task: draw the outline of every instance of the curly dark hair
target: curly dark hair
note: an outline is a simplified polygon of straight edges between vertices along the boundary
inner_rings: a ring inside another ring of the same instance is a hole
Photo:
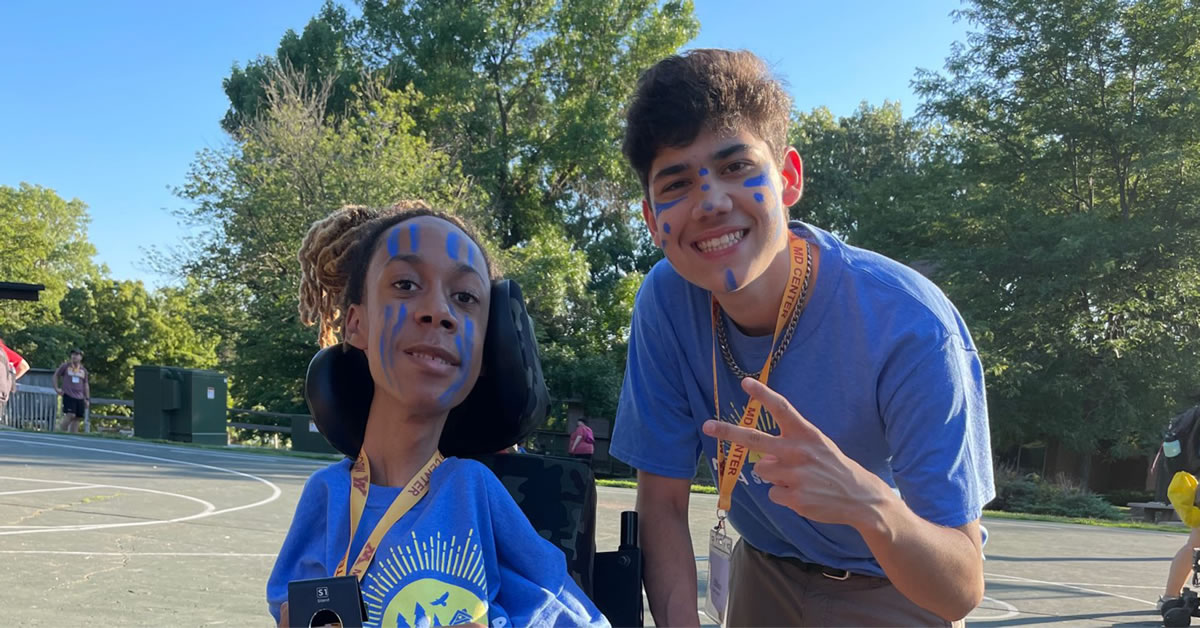
[[[723,132],[741,128],[752,131],[770,147],[776,159],[781,160],[786,150],[792,103],[781,80],[773,76],[763,60],[751,52],[716,49],[698,49],[663,59],[643,73],[627,109],[623,153],[639,177],[647,197],[649,170],[657,152],[664,146],[679,147],[688,145],[704,130]]]
[[[475,231],[459,218],[432,208],[419,199],[400,202],[388,208],[373,208],[361,206],[346,206],[313,223],[302,242],[298,255],[302,273],[299,292],[299,310],[301,322],[306,325],[319,324],[319,345],[324,347],[336,344],[344,322],[344,315],[351,304],[363,304],[363,287],[370,259],[382,234],[393,226],[420,216],[433,216],[451,223],[463,230],[479,248],[492,279],[497,277],[497,270]]]

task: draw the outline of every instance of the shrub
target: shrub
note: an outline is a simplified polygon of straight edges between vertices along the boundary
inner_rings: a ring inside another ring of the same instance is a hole
[[[1049,481],[1036,474],[1022,474],[1009,467],[1001,467],[996,470],[996,484],[997,496],[988,508],[1002,511],[1114,520],[1122,518],[1119,510],[1101,497],[1061,477]]]
[[[1130,502],[1141,503],[1154,501],[1154,496],[1153,491],[1129,489],[1119,489],[1108,492],[1102,495],[1105,500],[1116,506],[1127,506]]]

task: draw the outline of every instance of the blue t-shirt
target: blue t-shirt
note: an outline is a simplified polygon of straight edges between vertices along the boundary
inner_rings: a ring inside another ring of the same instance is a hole
[[[368,615],[365,626],[443,626],[474,621],[495,627],[536,625],[607,626],[607,621],[568,575],[564,553],[538,534],[493,473],[479,462],[447,457],[431,476],[429,492],[388,531],[360,584]],[[349,458],[315,472],[306,483],[289,530],[267,584],[267,597],[271,614],[278,621],[281,604],[286,600],[289,581],[332,576],[350,541],[349,520],[350,462]],[[372,485],[348,561],[352,565],[370,533],[403,488]]]
[[[940,526],[957,527],[979,518],[984,505],[995,497],[982,368],[975,347],[959,313],[935,285],[908,267],[877,254],[844,244],[826,231],[794,222],[791,230],[820,248],[819,268],[814,288],[788,348],[770,375],[769,386],[787,398],[799,413],[835,442],[844,453],[893,487],[916,514]],[[702,422],[713,417],[712,332],[709,293],[683,279],[665,259],[652,268],[640,290],[634,306],[627,365],[610,452],[637,469],[672,478],[693,478],[700,454],[716,470],[716,440],[701,433]],[[816,523],[768,500],[769,486],[754,473],[758,454],[750,452],[733,493],[729,520],[744,539],[759,550],[865,574],[884,575],[860,534],[849,526]],[[771,348],[772,336],[749,337],[724,318],[731,351],[742,370],[759,371]],[[717,362],[722,421],[739,423],[748,398],[718,353]],[[776,435],[780,429],[764,407],[757,428]]]

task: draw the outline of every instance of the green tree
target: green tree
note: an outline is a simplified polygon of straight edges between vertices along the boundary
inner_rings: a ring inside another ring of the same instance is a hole
[[[960,177],[953,150],[941,125],[904,118],[899,103],[887,102],[878,107],[863,103],[853,115],[837,119],[824,107],[794,115],[790,140],[804,159],[805,188],[801,201],[791,209],[792,216],[831,230],[850,243],[877,251],[906,262],[919,262],[941,243],[938,225]]]
[[[952,126],[962,179],[936,229],[945,242],[937,252],[940,281],[964,311],[981,347],[989,376],[989,398],[995,439],[1000,447],[1044,438],[1084,454],[1095,451],[1120,456],[1152,448],[1165,421],[1200,388],[1195,368],[1200,320],[1200,204],[1200,99],[1200,14],[1191,3],[1168,0],[976,0],[960,14],[980,29],[949,58],[946,75],[922,71],[915,85],[928,99],[923,112]]]
[[[603,351],[598,361],[607,371],[587,381],[620,380],[624,354],[623,324],[613,322],[629,313],[625,298],[631,276],[638,279],[661,254],[649,244],[633,201],[641,191],[625,167],[619,149],[622,107],[640,72],[696,35],[698,28],[690,1],[620,0],[523,0],[362,2],[362,17],[349,22],[326,5],[297,43],[293,34],[286,35],[277,57],[260,59],[230,77],[227,85],[238,84],[226,121],[241,134],[248,120],[271,116],[267,93],[248,88],[289,63],[304,74],[307,86],[332,108],[336,91],[320,92],[321,80],[356,73],[359,83],[377,81],[412,96],[408,110],[421,136],[444,152],[482,194],[471,217],[476,225],[494,237],[526,287],[547,353],[566,356],[589,356]],[[605,412],[616,403],[617,386],[595,396],[574,389],[576,364],[573,358],[547,362],[546,371],[555,395],[607,399],[587,407],[588,412]],[[366,102],[374,98],[360,88],[349,101]],[[306,50],[308,62],[283,48]],[[260,347],[266,353],[280,347]]]
[[[22,182],[17,188],[0,185],[0,281],[40,284],[46,286],[38,302],[0,301],[0,333],[13,333],[30,323],[53,320],[58,316],[58,303],[71,285],[78,285],[98,272],[91,260],[96,251],[87,238],[88,215],[86,205],[77,198],[67,202],[50,189]]]
[[[186,289],[168,288],[156,293],[149,293],[141,282],[88,279],[82,286],[71,288],[59,304],[60,316],[56,322],[34,324],[13,335],[34,363],[43,366],[55,367],[67,359],[69,350],[78,347],[84,351],[86,364],[91,374],[91,387],[93,396],[128,399],[133,397],[134,367],[144,364],[152,364],[212,369],[216,364],[216,347],[220,339],[197,332],[192,323],[196,308]]]
[[[353,35],[353,24],[348,18],[345,8],[327,1],[299,35],[289,28],[285,33],[274,57],[263,56],[247,64],[243,70],[236,63],[222,85],[231,105],[221,122],[223,129],[235,135],[245,126],[252,124],[260,116],[269,112],[267,85],[279,71],[299,70],[310,86],[330,85],[322,104],[327,111],[344,113],[350,102],[356,98],[354,87],[358,82],[363,71],[362,63],[348,39]]]
[[[181,213],[185,220],[204,231],[179,265],[204,290],[202,300],[213,314],[207,329],[227,339],[221,350],[231,359],[227,364],[239,402],[280,411],[303,410],[302,385],[305,369],[315,350],[315,332],[299,324],[297,309],[299,266],[295,253],[310,224],[345,204],[384,206],[404,198],[422,198],[434,205],[470,216],[485,205],[486,196],[468,184],[446,154],[433,147],[419,132],[410,112],[421,97],[412,91],[390,91],[373,82],[354,87],[359,96],[351,101],[345,113],[326,112],[331,81],[313,86],[306,75],[279,70],[266,86],[268,113],[241,128],[236,142],[224,150],[202,150],[193,164],[187,182],[177,192],[196,206]]]

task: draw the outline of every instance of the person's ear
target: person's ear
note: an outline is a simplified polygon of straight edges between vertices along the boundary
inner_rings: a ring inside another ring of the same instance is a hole
[[[365,351],[368,345],[369,331],[369,327],[366,320],[366,315],[365,308],[360,305],[351,304],[345,314],[344,335],[344,339],[346,343],[359,349]]]
[[[802,196],[803,188],[803,164],[800,156],[794,147],[788,146],[783,159],[781,175],[783,185],[782,194],[782,200],[785,207],[790,207],[799,201]]]
[[[658,243],[658,230],[657,221],[648,199],[643,196],[642,203],[642,211],[644,220],[651,237],[652,242]]]

